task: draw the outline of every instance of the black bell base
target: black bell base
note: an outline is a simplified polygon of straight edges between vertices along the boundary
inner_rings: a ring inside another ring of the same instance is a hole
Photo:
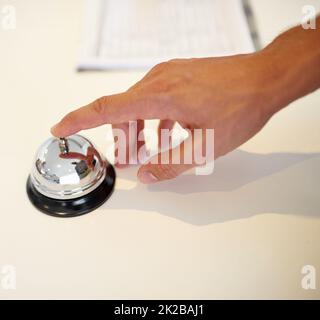
[[[51,216],[64,218],[80,216],[88,213],[94,210],[103,204],[111,195],[114,189],[116,175],[113,166],[109,165],[107,168],[107,173],[105,179],[99,186],[99,187],[90,193],[78,198],[65,200],[62,200],[50,198],[43,195],[36,190],[29,175],[26,187],[28,196],[32,204],[40,211]]]

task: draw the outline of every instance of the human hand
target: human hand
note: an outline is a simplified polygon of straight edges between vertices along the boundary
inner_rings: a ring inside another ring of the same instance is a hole
[[[65,137],[84,129],[92,128],[107,123],[112,124],[114,129],[119,127],[125,132],[129,132],[129,121],[137,120],[137,136],[142,133],[145,119],[160,119],[159,130],[173,127],[174,123],[178,122],[185,128],[191,129],[189,138],[181,145],[185,148],[195,148],[192,138],[194,129],[214,129],[215,138],[214,147],[214,154],[216,158],[238,147],[259,131],[273,114],[293,101],[319,88],[320,84],[319,65],[320,61],[319,28],[305,30],[299,25],[282,34],[263,50],[253,54],[216,58],[172,60],[155,66],[144,78],[124,93],[102,97],[90,104],[66,115],[51,131],[56,137]],[[141,166],[138,172],[139,179],[145,184],[173,178],[197,164],[185,164],[154,164],[150,162]],[[175,158],[175,154],[180,153],[180,147],[167,152],[171,159]],[[320,24],[320,15],[315,21]]]
[[[99,126],[108,123],[112,124],[114,128],[121,128],[127,133],[129,129],[129,121],[137,119],[138,127],[138,135],[143,129],[145,119],[160,119],[159,129],[171,129],[175,122],[188,129],[214,129],[215,141],[214,153],[216,158],[236,148],[245,142],[260,130],[272,115],[284,102],[277,98],[277,92],[281,89],[278,72],[272,68],[269,53],[262,51],[258,53],[217,58],[183,59],[172,60],[157,65],[147,73],[145,77],[125,92],[100,98],[86,106],[67,114],[57,125],[52,128],[52,134],[58,137],[65,137],[82,130]],[[139,168],[138,177],[143,183],[151,183],[163,180],[174,178],[196,164],[158,164],[146,163]],[[168,151],[171,157],[176,152],[181,152],[177,149]]]

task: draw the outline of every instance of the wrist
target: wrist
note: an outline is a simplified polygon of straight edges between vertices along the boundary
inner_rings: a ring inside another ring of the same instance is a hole
[[[280,36],[264,49],[256,54],[264,65],[267,74],[264,78],[265,87],[269,93],[272,104],[271,108],[271,112],[275,113],[295,100],[319,88],[320,86],[320,44],[319,46],[320,29],[314,29],[305,30],[299,26],[288,31]]]

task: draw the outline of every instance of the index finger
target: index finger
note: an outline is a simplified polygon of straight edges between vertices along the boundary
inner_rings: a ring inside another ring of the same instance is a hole
[[[164,109],[159,105],[159,101],[150,97],[140,96],[139,97],[133,92],[123,92],[125,93],[116,94],[102,97],[83,107],[69,113],[57,124],[51,128],[51,133],[57,137],[65,137],[76,133],[82,130],[96,127],[107,123],[111,124],[115,124],[127,122],[131,120],[145,119],[162,118]]]

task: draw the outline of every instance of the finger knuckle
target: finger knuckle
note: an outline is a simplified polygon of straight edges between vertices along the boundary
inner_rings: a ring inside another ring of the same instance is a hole
[[[165,71],[168,65],[168,62],[162,62],[158,64],[153,67],[150,71],[151,74],[160,73],[164,71],[164,69]]]
[[[77,113],[74,111],[73,111],[69,113],[63,118],[63,122],[67,125],[76,121],[77,119]]]
[[[99,115],[104,115],[105,111],[105,107],[107,98],[104,96],[99,98],[94,102],[92,107],[93,111]]]
[[[171,64],[170,65],[179,63],[184,61],[184,59],[180,59],[176,58],[175,59],[171,59],[167,61],[167,64]]]
[[[153,68],[156,70],[162,70],[166,68],[168,63],[169,62],[162,62],[158,64]]]

